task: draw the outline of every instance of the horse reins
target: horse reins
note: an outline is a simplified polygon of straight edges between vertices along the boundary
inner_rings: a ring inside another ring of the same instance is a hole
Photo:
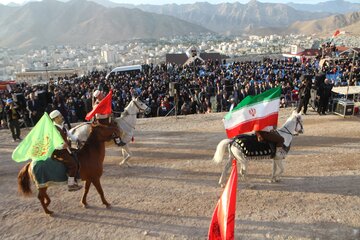
[[[138,109],[140,113],[143,112],[145,112],[145,110],[144,110],[134,101],[132,101]],[[127,115],[137,115],[137,113],[133,114],[128,113],[127,110],[124,110],[124,112],[111,111],[114,113],[116,113],[121,114],[127,112]]]
[[[286,131],[278,130],[276,131],[281,132],[288,134],[292,136],[296,136],[290,132],[287,127],[283,127],[287,130]],[[298,118],[296,118],[296,123],[295,128],[296,130],[298,123],[301,127],[301,131],[303,129],[303,125],[301,123]]]
[[[145,112],[146,109],[144,110],[141,108],[140,107],[137,103],[138,102],[134,101],[133,102],[137,108],[138,108],[140,112],[143,111],[141,112]]]
[[[277,130],[278,132],[282,132],[286,134],[288,134],[292,136],[294,136],[288,129],[287,127],[283,127],[288,131]]]

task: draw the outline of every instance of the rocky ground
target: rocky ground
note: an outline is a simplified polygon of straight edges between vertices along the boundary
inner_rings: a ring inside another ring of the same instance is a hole
[[[67,192],[66,185],[51,187],[48,191],[52,201],[50,208],[56,213],[51,217],[45,215],[36,197],[24,198],[17,193],[17,174],[23,165],[11,160],[11,154],[18,143],[12,143],[9,130],[0,130],[1,143],[0,166],[0,239],[191,239],[206,239],[211,217],[222,190],[217,184],[224,163],[216,165],[211,160],[218,142],[226,137],[221,120],[223,113],[211,114],[149,119],[139,119],[136,131],[135,142],[130,144],[133,155],[128,168],[119,166],[121,160],[119,148],[111,147],[107,149],[102,183],[106,198],[112,205],[112,209],[107,209],[103,206],[97,193],[92,186],[88,197],[89,209],[82,208],[80,202],[82,192]],[[305,134],[296,137],[289,155],[285,161],[285,172],[281,182],[272,184],[268,183],[271,171],[271,162],[267,160],[251,162],[248,170],[249,176],[246,182],[239,181],[238,188],[235,233],[236,239],[360,239],[360,132],[359,117],[344,118],[334,115],[320,116],[312,112],[304,117]],[[290,109],[280,111],[281,125],[290,114]],[[25,136],[27,130],[22,129],[22,135]]]

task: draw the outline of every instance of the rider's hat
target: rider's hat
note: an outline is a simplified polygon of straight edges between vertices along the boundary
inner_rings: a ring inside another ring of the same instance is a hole
[[[54,110],[49,114],[51,115],[49,115],[51,119],[53,119],[61,115],[60,111],[56,110]]]
[[[94,90],[93,97],[98,97],[100,95],[100,91],[99,90],[96,90],[95,92]]]

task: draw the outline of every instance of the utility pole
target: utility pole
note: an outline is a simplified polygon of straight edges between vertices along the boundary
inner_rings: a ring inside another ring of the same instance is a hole
[[[48,63],[46,62],[45,61],[44,66],[46,70],[46,74],[47,80],[49,82],[50,81],[48,73]]]

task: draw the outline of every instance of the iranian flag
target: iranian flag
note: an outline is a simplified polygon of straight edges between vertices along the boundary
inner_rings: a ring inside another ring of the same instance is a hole
[[[280,99],[281,89],[279,86],[278,88],[274,88],[264,92],[264,93],[254,96],[248,96],[244,99],[231,111],[226,115],[223,120],[228,138],[232,138],[240,134],[253,131],[258,131],[268,126],[272,126],[277,125],[278,119],[278,115]]]

